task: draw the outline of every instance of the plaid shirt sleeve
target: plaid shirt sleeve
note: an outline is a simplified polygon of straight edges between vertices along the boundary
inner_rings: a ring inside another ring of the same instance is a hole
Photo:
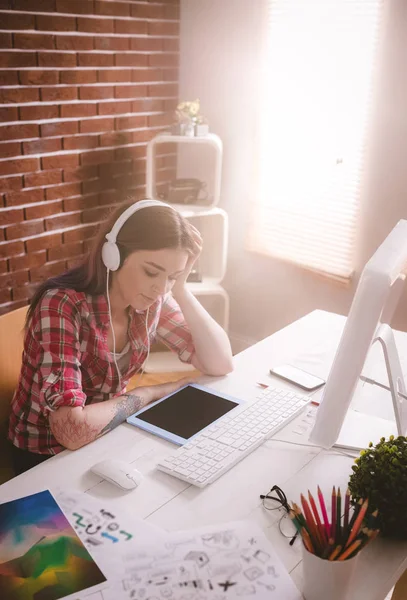
[[[38,306],[33,317],[33,332],[38,354],[38,370],[35,377],[38,378],[39,400],[40,409],[45,415],[62,406],[76,407],[85,405],[86,397],[82,389],[80,339],[80,315],[74,301],[67,294],[60,290],[51,290],[45,294]]]
[[[168,348],[177,353],[181,361],[190,364],[195,350],[191,334],[182,312],[178,304],[172,296],[169,294],[163,303],[156,333],[157,340],[165,344]]]

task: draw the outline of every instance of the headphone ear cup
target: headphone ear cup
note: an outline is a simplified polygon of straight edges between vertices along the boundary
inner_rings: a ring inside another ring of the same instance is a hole
[[[120,265],[120,252],[118,246],[114,243],[108,241],[103,244],[102,251],[102,258],[103,262],[107,269],[111,271],[117,271]]]

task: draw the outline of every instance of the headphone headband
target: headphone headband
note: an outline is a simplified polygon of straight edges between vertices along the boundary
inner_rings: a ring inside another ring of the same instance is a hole
[[[129,207],[118,217],[110,232],[106,234],[106,241],[102,248],[102,260],[107,269],[111,271],[116,271],[120,265],[120,252],[116,242],[117,237],[121,229],[127,220],[136,212],[141,209],[155,206],[162,207],[167,207],[177,212],[174,207],[159,200],[147,199],[136,202]]]

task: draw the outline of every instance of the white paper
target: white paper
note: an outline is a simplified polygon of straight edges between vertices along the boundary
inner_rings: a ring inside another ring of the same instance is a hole
[[[295,586],[267,538],[258,526],[248,521],[214,526],[198,530],[170,533],[163,544],[143,548],[125,554],[122,563],[122,576],[105,592],[104,600],[155,600],[168,598],[172,600],[224,600],[228,599],[285,600],[301,600],[302,596]]]

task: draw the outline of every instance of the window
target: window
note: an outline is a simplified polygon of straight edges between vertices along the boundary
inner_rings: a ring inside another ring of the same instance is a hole
[[[379,27],[382,14],[382,0],[268,0],[269,16],[262,82],[262,108],[258,116],[260,132],[258,170],[258,187],[252,202],[248,241],[249,250],[283,259],[343,281],[349,280],[353,273],[360,186],[365,148],[365,135],[370,106]]]

